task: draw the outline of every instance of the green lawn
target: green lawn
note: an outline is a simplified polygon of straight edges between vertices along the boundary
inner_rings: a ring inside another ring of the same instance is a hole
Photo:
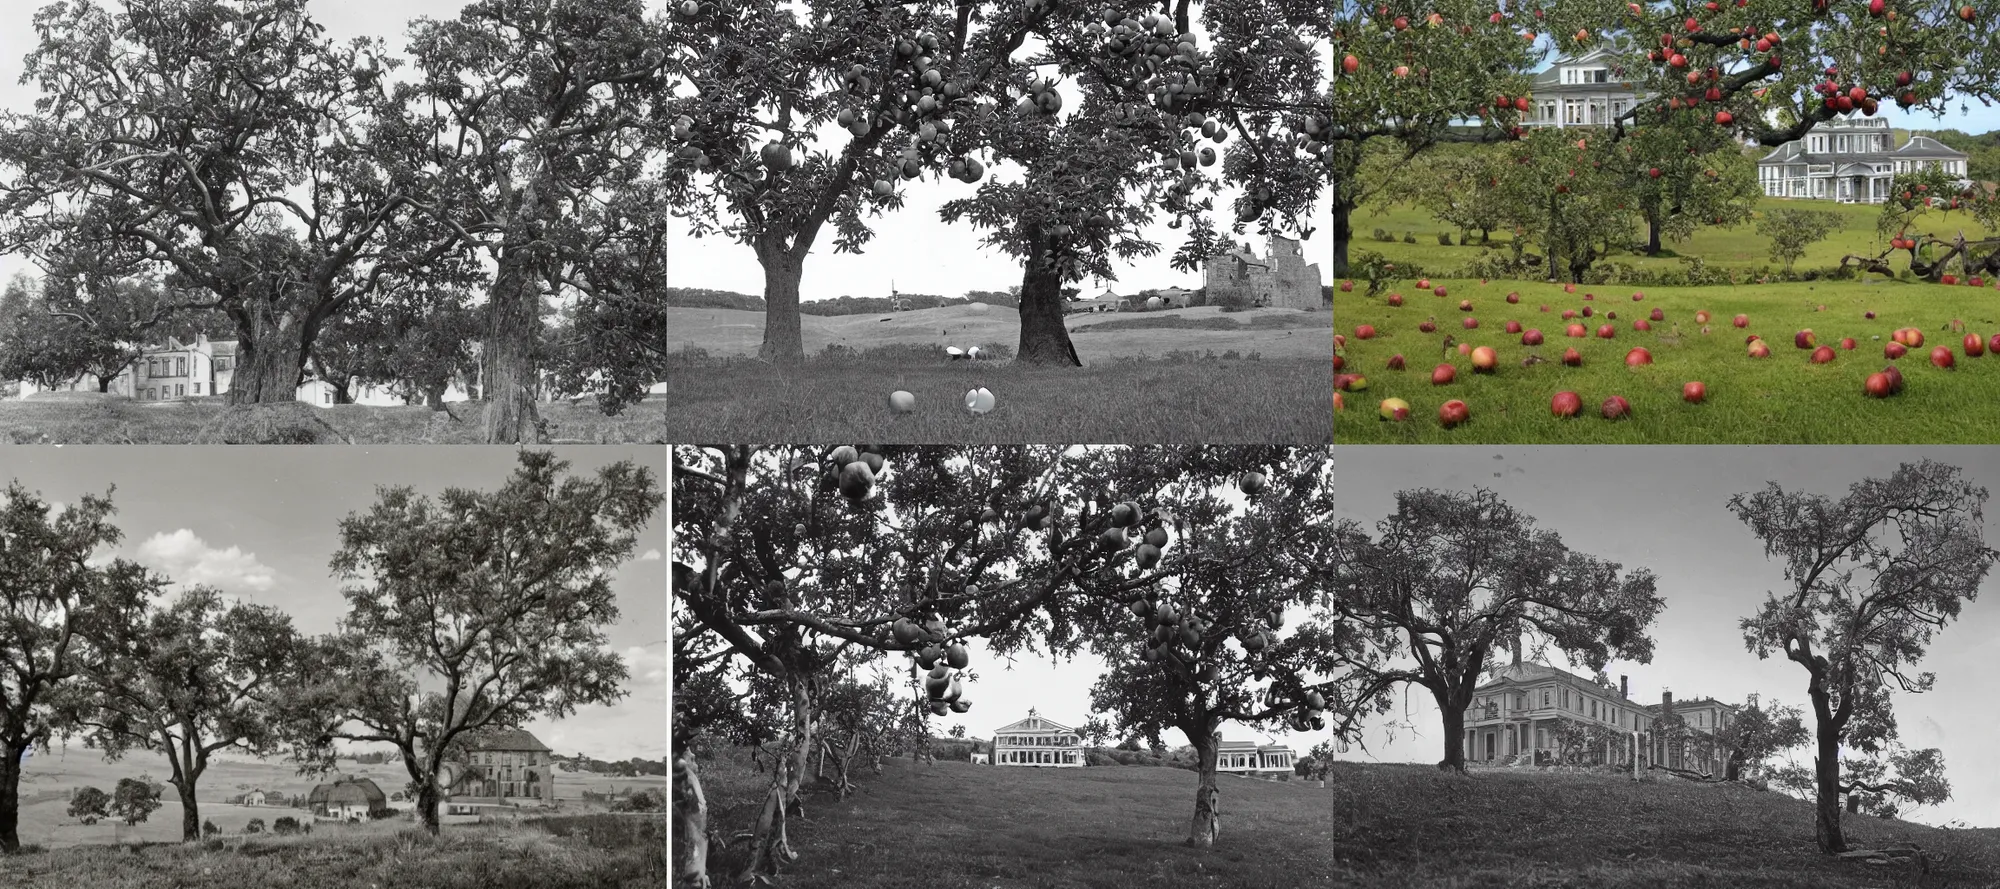
[[[1356,235],[1352,248],[1356,255],[1365,250],[1380,253],[1394,262],[1444,272],[1463,266],[1490,250],[1510,251],[1511,233],[1493,232],[1491,247],[1479,244],[1458,247],[1459,232],[1434,220],[1428,212],[1411,205],[1364,206],[1351,218]],[[1756,232],[1754,221],[1731,227],[1702,226],[1687,242],[1664,244],[1666,255],[1651,257],[1615,250],[1607,262],[1628,264],[1640,269],[1680,267],[1680,256],[1699,256],[1709,266],[1745,268],[1778,267],[1768,256],[1769,240]],[[1886,239],[1878,236],[1874,228],[1881,211],[1880,205],[1841,204],[1829,201],[1764,198],[1757,201],[1756,214],[1776,209],[1805,209],[1830,211],[1842,217],[1844,225],[1825,240],[1810,246],[1795,267],[1803,270],[1838,266],[1843,255],[1850,253],[1874,255],[1887,248]],[[1929,213],[1909,230],[1949,237],[1962,230],[1969,239],[1989,234],[1966,213]],[[1392,242],[1376,241],[1371,234],[1379,227],[1397,239]],[[1455,246],[1440,246],[1437,235],[1450,233]],[[1635,227],[1634,240],[1643,240],[1644,228]],[[1415,244],[1401,242],[1404,234],[1414,234]],[[1538,247],[1531,245],[1527,252],[1540,256]]]
[[[1223,776],[1220,839],[1211,851],[1184,847],[1196,780],[1191,772],[1174,768],[1108,767],[1056,770],[985,767],[950,761],[917,766],[896,758],[879,778],[863,774],[860,791],[841,802],[824,793],[805,800],[806,822],[793,821],[790,837],[801,855],[777,883],[789,889],[1093,889],[1329,887],[1437,887],[1762,887],[1766,889],[1841,889],[1845,887],[1992,887],[2000,866],[2000,839],[1990,831],[1947,831],[1904,822],[1849,816],[1845,822],[1850,842],[1861,849],[1915,843],[1933,857],[1928,874],[1911,864],[1875,866],[1829,859],[1814,847],[1811,807],[1799,800],[1738,785],[1697,784],[1650,777],[1641,783],[1610,774],[1493,770],[1449,776],[1430,766],[1339,764],[1323,788],[1309,781],[1276,782]],[[720,761],[703,767],[713,836],[747,830],[766,776]],[[712,849],[711,874],[726,875],[741,862],[741,846]]]
[[[816,441],[888,441],[914,444],[1035,442],[1057,440],[1099,443],[1326,443],[1332,435],[1324,414],[1332,393],[1324,350],[1318,359],[1223,357],[1207,352],[1158,357],[1101,360],[1086,368],[1051,368],[993,362],[920,364],[891,360],[817,361],[793,369],[747,360],[680,365],[671,371],[666,423],[676,441],[725,442]],[[973,416],[962,406],[965,392],[978,386],[992,390],[998,403],[991,413]],[[918,405],[910,415],[891,412],[886,399],[896,389],[912,392]],[[1330,332],[1321,327],[1295,333],[1330,348]]]
[[[1397,443],[1974,443],[2000,441],[2000,357],[1965,358],[1953,319],[1985,337],[2000,332],[2000,295],[1989,289],[1876,280],[1756,286],[1691,288],[1582,287],[1573,294],[1548,283],[1447,281],[1448,296],[1441,299],[1405,280],[1373,300],[1355,293],[1336,293],[1337,330],[1346,335],[1343,372],[1366,374],[1368,390],[1344,393],[1345,410],[1335,415],[1338,444]],[[1863,379],[1887,365],[1882,349],[1896,328],[1921,328],[1926,343],[1898,362],[1908,382],[1905,393],[1880,401],[1863,396]],[[1498,373],[1474,375],[1469,359],[1443,347],[1446,337],[1499,352]],[[1795,331],[1808,328],[1838,352],[1835,362],[1815,367],[1793,343]],[[1563,389],[1580,393],[1585,412],[1574,420],[1551,417],[1550,399]],[[1451,398],[1467,402],[1472,420],[1451,430],[1441,427],[1437,409]],[[1412,404],[1412,418],[1400,423],[1377,420],[1378,401],[1394,396]],[[1607,422],[1596,415],[1601,401],[1622,394],[1634,406],[1630,419]],[[1575,319],[1592,335],[1568,339],[1560,312],[1589,306],[1600,317]],[[1544,332],[1545,345],[1531,349],[1503,330],[1508,319]],[[1930,347],[1949,345],[1957,355],[1957,369],[1944,371],[1928,363]],[[1682,385],[1693,379],[1707,384],[1707,402],[1695,406],[1681,401]],[[1745,336],[1752,332],[1767,340],[1773,355],[1760,361],[1746,356]],[[1458,368],[1455,383],[1433,387],[1430,371],[1441,362]],[[1623,358],[1633,346],[1650,349],[1653,365],[1628,369]],[[1656,308],[1665,314],[1649,333],[1634,332],[1632,322]],[[1564,367],[1558,359],[1572,345],[1584,356],[1581,368]],[[1597,339],[1594,331],[1605,322],[1617,327],[1614,340]],[[1366,323],[1379,331],[1371,340],[1356,339],[1355,328]],[[1386,369],[1391,355],[1403,354],[1408,368],[1399,372]],[[1707,335],[1693,319],[1700,309],[1713,315]],[[1480,321],[1478,330],[1463,330],[1460,320],[1468,313]],[[1421,334],[1418,324],[1434,315],[1439,330]],[[1738,312],[1750,316],[1747,330],[1730,326]],[[1405,296],[1402,308],[1386,305],[1391,290]],[[1853,352],[1839,349],[1844,336],[1858,341]],[[1509,290],[1522,294],[1516,306],[1503,301]],[[1474,302],[1471,314],[1458,309],[1462,298]],[[1529,367],[1521,362],[1537,355],[1547,360]],[[1642,302],[1630,301],[1635,288],[1646,295]]]
[[[305,443],[400,444],[475,444],[483,441],[481,404],[453,403],[448,414],[436,412],[427,407],[342,405],[322,408],[296,403],[274,406],[271,416],[251,422],[219,421],[229,409],[219,401],[145,402],[93,393],[51,393],[0,402],[0,444],[282,444]],[[660,421],[660,405],[665,396],[655,395],[640,404],[629,405],[617,416],[606,416],[593,401],[546,403],[538,406],[538,414],[545,422],[551,443],[665,443],[665,428]]]

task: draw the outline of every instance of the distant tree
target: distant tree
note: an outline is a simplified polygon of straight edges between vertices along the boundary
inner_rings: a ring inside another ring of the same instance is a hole
[[[1888,753],[1905,780],[1906,798],[1934,802],[1943,792],[1942,759],[1923,751],[1894,760],[1897,731],[1890,694],[1927,692],[1935,681],[1932,672],[1910,673],[1935,634],[1958,616],[1964,603],[1972,601],[1999,553],[1984,545],[1982,508],[1989,492],[1968,482],[1958,467],[1927,460],[1901,465],[1889,479],[1866,479],[1851,486],[1845,499],[1786,491],[1773,482],[1761,491],[1732,496],[1728,507],[1765,545],[1766,555],[1783,561],[1789,592],[1769,595],[1763,607],[1741,622],[1746,647],[1763,659],[1779,653],[1805,670],[1814,718],[1816,841],[1827,855],[1848,851],[1840,822],[1842,792],[1890,790],[1853,761],[1843,776],[1842,751],[1859,754],[1864,763]]]
[[[73,793],[67,813],[71,817],[78,818],[83,824],[90,825],[107,816],[111,797],[99,788],[88,786],[79,789]]]
[[[1113,734],[1113,727],[1111,722],[1095,714],[1088,717],[1079,731],[1081,736],[1086,744],[1093,747],[1102,747]]]
[[[967,735],[966,727],[962,724],[954,724],[948,732],[949,737],[957,739],[964,739]]]
[[[1468,493],[1425,490],[1399,492],[1396,512],[1380,522],[1373,538],[1353,519],[1342,522],[1324,567],[1331,584],[1325,607],[1345,624],[1374,635],[1377,643],[1416,660],[1416,666],[1376,670],[1366,694],[1407,682],[1428,689],[1442,713],[1444,754],[1440,769],[1464,771],[1465,715],[1481,676],[1497,665],[1493,655],[1504,647],[1522,657],[1531,633],[1539,648],[1559,648],[1573,660],[1599,670],[1613,657],[1648,662],[1654,645],[1646,630],[1664,607],[1650,570],[1624,571],[1620,565],[1569,548],[1556,533],[1536,527],[1534,520],[1483,489]]]
[[[211,821],[204,821],[202,825],[202,834],[204,838],[217,836],[221,832],[220,828]]]
[[[405,487],[382,488],[372,509],[340,521],[341,546],[331,561],[350,606],[341,635],[328,638],[312,652],[319,682],[292,695],[291,718],[303,721],[294,755],[308,762],[331,763],[335,740],[394,744],[415,787],[420,818],[429,833],[439,831],[437,772],[463,735],[491,726],[515,726],[537,716],[562,717],[590,704],[614,702],[626,695],[627,666],[608,646],[603,629],[619,617],[609,575],[634,554],[640,532],[658,512],[664,499],[653,471],[626,460],[605,467],[593,477],[565,475],[570,465],[550,453],[523,450],[515,473],[495,492],[449,488],[434,500]],[[434,677],[438,684],[419,686],[419,677]]]
[[[1798,210],[1774,210],[1766,212],[1756,225],[1757,232],[1771,240],[1769,254],[1772,261],[1781,262],[1789,271],[1810,245],[1826,238],[1842,224],[1842,217],[1830,211]]]
[[[300,826],[298,819],[291,816],[281,816],[273,821],[271,827],[274,834],[281,836],[286,836],[298,833]]]
[[[261,818],[252,818],[246,824],[244,831],[245,834],[254,834],[263,833],[265,826],[265,821]]]
[[[286,614],[269,606],[227,601],[216,588],[191,585],[174,598],[161,601],[159,588],[130,588],[121,600],[108,604],[109,617],[89,634],[94,659],[81,670],[72,731],[113,760],[136,748],[165,755],[182,809],[183,842],[200,838],[197,787],[214,753],[227,750],[266,756],[282,750],[284,726],[277,720],[275,700],[299,679],[295,669],[303,643]]]
[[[146,821],[150,813],[161,806],[159,787],[144,776],[140,778],[122,778],[114,790],[110,807],[110,813],[122,819],[128,826]]]
[[[1500,179],[1509,220],[1521,235],[1543,244],[1549,279],[1580,283],[1591,267],[1613,249],[1631,244],[1636,198],[1627,190],[1617,166],[1604,163],[1614,156],[1610,142],[1595,132],[1577,139],[1573,130],[1543,127],[1502,149],[1514,162],[1511,175]]]
[[[1310,764],[1300,774],[1324,782],[1331,770],[1339,749],[1333,741],[1322,741],[1311,750],[1303,761]]]
[[[1142,748],[1140,739],[1136,735],[1127,737],[1117,745],[1117,749],[1134,752],[1139,752]]]
[[[108,496],[87,495],[58,512],[45,500],[14,482],[8,486],[0,503],[0,553],[6,554],[0,574],[0,697],[0,853],[19,852],[19,787],[23,762],[31,748],[46,747],[52,737],[65,730],[74,711],[66,706],[76,675],[91,656],[84,636],[103,619],[106,604],[153,587],[154,579],[143,567],[120,557],[101,563],[97,555],[122,541],[124,533],[109,521],[114,509]]]
[[[1766,760],[1778,753],[1807,743],[1811,736],[1804,724],[1802,710],[1772,701],[1766,706],[1746,706],[1715,733],[1718,747],[1725,759],[1725,780],[1739,780],[1745,771],[1757,772]]]
[[[1646,255],[1661,253],[1663,238],[1682,242],[1703,226],[1733,225],[1748,219],[1757,197],[1762,193],[1756,167],[1729,133],[1704,121],[1681,117],[1661,124],[1635,128],[1608,153],[1607,167],[1613,170],[1623,195],[1645,221],[1647,232]]]

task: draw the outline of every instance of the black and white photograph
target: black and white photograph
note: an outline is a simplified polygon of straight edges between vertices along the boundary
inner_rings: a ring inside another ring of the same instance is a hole
[[[666,239],[660,159],[666,153],[662,105],[673,93],[667,3],[654,0],[13,0],[0,10],[0,444],[38,444],[664,444]]]
[[[673,449],[672,466],[675,885],[885,885],[984,886],[1989,886],[2000,872],[2000,778],[1984,761],[2000,717],[1990,705],[2000,619],[1990,588],[1999,532],[1984,513],[2000,474],[2000,449],[1981,447],[908,447],[825,445]]]
[[[673,441],[742,442],[856,440],[964,445],[1048,442],[1269,444],[1330,442],[1335,167],[1333,16],[1329,0],[1217,0],[1130,6],[1044,2],[675,0],[669,25],[666,187],[667,418]]]
[[[664,593],[663,447],[470,448],[415,445],[365,448],[53,447],[8,449],[0,495],[0,884],[95,889],[136,886],[499,889],[510,887],[658,887],[666,884],[668,647]]]

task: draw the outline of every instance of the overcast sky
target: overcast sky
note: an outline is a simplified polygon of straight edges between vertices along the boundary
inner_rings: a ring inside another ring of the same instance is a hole
[[[101,446],[11,448],[3,474],[55,503],[71,503],[115,485],[113,522],[125,532],[123,544],[104,554],[128,557],[181,582],[209,584],[243,600],[283,609],[303,634],[332,632],[348,606],[327,566],[339,545],[338,520],[374,506],[378,486],[408,486],[433,497],[449,486],[484,491],[496,490],[517,467],[516,453],[510,448],[423,446],[352,448]],[[613,706],[589,706],[561,721],[536,720],[525,727],[563,756],[582,752],[601,759],[665,758],[668,648],[665,642],[665,516],[661,513],[644,532],[633,558],[611,576],[621,618],[606,630],[611,649],[625,657],[631,677],[627,697]],[[556,447],[573,474],[589,474],[620,459],[651,467],[664,488],[665,456],[662,447]]]
[[[1738,621],[1754,613],[1768,592],[1785,588],[1781,565],[1766,559],[1760,542],[1725,508],[1729,497],[1776,481],[1788,491],[1802,490],[1841,498],[1852,483],[1868,477],[1888,477],[1901,463],[1929,457],[1961,467],[1973,483],[2000,494],[2000,448],[1629,446],[1505,448],[1388,446],[1337,448],[1338,513],[1370,527],[1393,511],[1396,491],[1422,487],[1462,491],[1484,486],[1561,536],[1569,547],[1620,563],[1654,570],[1666,607],[1652,630],[1656,653],[1651,664],[1614,661],[1605,671],[1613,678],[1629,675],[1634,702],[1658,703],[1663,686],[1682,699],[1707,696],[1739,704],[1751,693],[1809,709],[1804,670],[1784,659],[1760,660],[1745,649]],[[1989,574],[1982,596],[1936,637],[1919,669],[1937,673],[1935,690],[1921,695],[1896,694],[1894,704],[1903,742],[1912,748],[1941,747],[1955,798],[1942,805],[1914,810],[1911,819],[1936,824],[1959,819],[1973,826],[2000,827],[2000,771],[1991,767],[1992,738],[2000,734],[2000,708],[1993,707],[1992,676],[2000,661],[2000,579]],[[1436,762],[1442,755],[1440,714],[1420,689],[1408,697],[1408,714],[1419,730],[1385,743],[1383,725],[1369,729],[1371,754],[1354,751],[1349,758],[1397,762]],[[1985,538],[2000,547],[2000,502],[1988,501]],[[1802,751],[1797,762],[1810,767],[1811,755]]]

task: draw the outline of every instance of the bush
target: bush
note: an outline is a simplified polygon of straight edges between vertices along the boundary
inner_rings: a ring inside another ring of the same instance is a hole
[[[613,811],[620,812],[666,812],[666,801],[664,792],[656,789],[647,789],[636,792],[614,804]]]
[[[220,828],[211,820],[205,820],[202,825],[202,833],[204,837],[215,837],[221,833]]]
[[[263,833],[265,826],[265,821],[261,818],[252,818],[247,822],[244,833],[249,834]]]
[[[272,833],[281,836],[288,836],[298,833],[300,829],[299,821],[295,817],[289,816],[284,816],[276,819],[272,824]]]
[[[111,800],[110,796],[100,789],[93,787],[81,787],[72,796],[68,810],[68,815],[77,819],[85,825],[90,825],[107,816]]]
[[[402,810],[391,807],[386,807],[376,810],[371,810],[370,815],[370,820],[383,820],[395,817],[402,814]]]
[[[1437,236],[1440,246],[1453,246],[1453,242],[1451,236],[1448,232],[1440,232]]]
[[[1403,242],[1407,244],[1414,244],[1418,242],[1413,232],[1406,232],[1403,237]]]
[[[1396,240],[1391,233],[1380,227],[1373,229],[1372,237],[1378,241],[1392,243]]]

